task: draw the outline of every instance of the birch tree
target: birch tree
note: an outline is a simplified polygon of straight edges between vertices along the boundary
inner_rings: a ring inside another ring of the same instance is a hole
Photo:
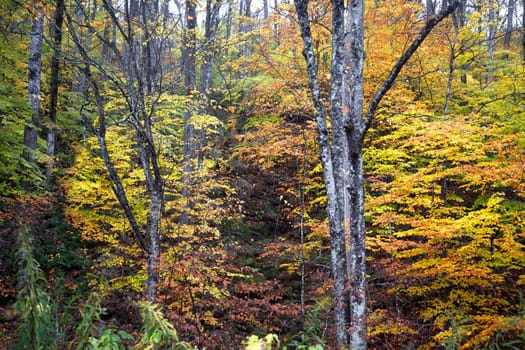
[[[320,156],[323,167],[328,200],[327,205],[327,214],[329,218],[336,339],[338,349],[367,349],[366,314],[366,261],[365,238],[363,157],[363,141],[372,122],[376,111],[382,99],[392,86],[403,67],[434,27],[457,8],[460,4],[460,0],[452,1],[436,15],[429,16],[417,36],[403,53],[364,110],[364,90],[363,69],[365,60],[364,43],[364,0],[349,0],[346,7],[344,0],[332,0],[332,56],[328,111],[321,96],[321,90],[318,77],[318,64],[314,49],[308,9],[309,0],[294,0],[304,46],[304,51],[313,103],[315,108]],[[329,130],[327,121],[329,116],[331,123]]]

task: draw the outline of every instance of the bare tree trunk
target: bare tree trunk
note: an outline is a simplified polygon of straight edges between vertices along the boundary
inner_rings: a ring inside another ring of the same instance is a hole
[[[183,43],[183,61],[184,81],[187,94],[190,94],[195,89],[196,81],[196,33],[196,5],[194,0],[186,0],[185,5],[185,25]]]
[[[328,196],[334,203],[334,210],[330,216],[330,221],[337,222],[331,235],[332,257],[336,259],[336,263],[333,267],[334,275],[334,289],[338,296],[335,300],[336,318],[337,342],[339,348],[345,347],[348,342],[347,330],[350,324],[351,315],[349,313],[350,302],[349,298],[348,279],[347,233],[345,229],[346,217],[346,195],[344,189],[346,185],[346,177],[348,170],[344,155],[348,150],[348,142],[343,118],[344,100],[347,92],[344,87],[344,71],[346,66],[345,37],[345,8],[343,0],[332,0],[332,57],[330,91],[330,117],[332,124],[332,156],[333,180],[336,190],[332,196]]]
[[[186,0],[185,5],[185,18],[186,26],[184,31],[183,46],[183,65],[185,89],[188,96],[192,94],[196,87],[196,62],[195,58],[196,52],[196,3],[192,0]],[[194,167],[193,163],[195,155],[195,148],[194,135],[195,133],[194,126],[190,121],[193,111],[189,110],[185,113],[184,122],[183,141],[184,145],[183,150],[183,187],[182,194],[189,201],[191,178]],[[183,216],[183,221],[185,221],[186,212]]]
[[[240,22],[240,27],[239,29],[241,33],[248,33],[251,29],[251,25],[249,21],[251,17],[251,10],[252,0],[241,0],[240,4],[239,13],[241,17]],[[241,43],[240,48],[240,53],[239,51],[240,56],[249,57],[251,54],[251,47],[249,42],[245,36],[245,40]]]
[[[454,74],[456,67],[455,63],[456,59],[456,48],[458,40],[459,30],[459,24],[457,14],[453,14],[453,20],[454,32],[452,42],[449,38],[450,45],[449,64],[449,70],[447,80],[447,85],[445,99],[445,103],[443,113],[445,117],[448,115],[449,106],[451,97]]]
[[[427,18],[432,17],[435,15],[436,10],[434,0],[426,0],[426,12]]]
[[[314,50],[308,11],[308,0],[295,0],[295,6],[299,21],[304,47],[303,55],[306,61],[310,87],[315,108],[318,133],[318,140],[320,147],[320,156],[324,171],[324,179],[328,198],[327,205],[327,214],[329,219],[331,252],[331,261],[333,284],[333,298],[336,334],[336,342],[339,349],[347,347],[348,305],[348,295],[346,291],[346,250],[343,212],[345,204],[337,201],[337,192],[342,193],[341,188],[336,188],[333,160],[334,156],[343,159],[337,155],[333,154],[327,123],[327,116],[324,104],[321,99],[321,93],[318,78],[318,67]],[[341,32],[341,23],[340,19],[334,26]],[[335,11],[341,11],[340,7]]]
[[[208,97],[210,89],[212,85],[212,74],[213,60],[216,52],[215,45],[217,31],[219,23],[219,12],[222,4],[222,0],[207,0],[206,7],[205,29],[205,33],[203,47],[203,62],[201,66],[201,87],[200,89],[201,93]]]
[[[147,257],[147,270],[146,293],[149,300],[155,303],[157,296],[157,287],[159,279],[159,267],[161,248],[161,239],[160,226],[163,203],[163,181],[159,163],[159,153],[154,141],[153,132],[153,122],[155,118],[155,104],[164,88],[159,84],[162,80],[159,76],[162,62],[159,56],[161,39],[157,38],[156,28],[158,15],[158,4],[146,9],[144,3],[133,0],[126,4],[126,16],[120,17],[109,0],[103,0],[103,5],[109,16],[119,30],[122,40],[121,45],[122,49],[108,42],[107,37],[98,33],[89,20],[82,25],[111,49],[115,60],[120,60],[112,66],[100,65],[95,55],[84,46],[79,36],[71,30],[74,26],[71,16],[65,13],[73,40],[81,57],[82,69],[94,95],[94,100],[98,113],[98,124],[90,126],[97,137],[102,157],[114,192],[130,224],[135,240]],[[146,193],[149,200],[146,223],[138,223],[123,185],[111,158],[106,142],[106,131],[105,100],[101,90],[102,82],[108,79],[117,85],[125,100],[129,111],[129,124],[134,128],[137,151],[145,180]],[[136,21],[141,21],[140,26],[135,26]],[[99,74],[94,75],[92,70],[97,70]]]
[[[56,145],[57,112],[58,98],[58,94],[60,79],[59,72],[60,74],[60,54],[62,39],[62,29],[65,9],[64,0],[56,0],[56,7],[53,22],[51,26],[51,33],[54,47],[54,51],[51,62],[50,87],[49,124],[47,127],[47,154],[49,158],[49,161],[46,167],[46,178],[48,183],[50,182],[54,165],[54,161]]]
[[[495,40],[497,27],[495,5],[494,0],[488,0],[489,11],[488,20],[489,21],[488,28],[488,65],[486,82],[489,83],[492,81],[494,74],[495,66],[494,68],[495,62]]]
[[[504,43],[504,47],[505,49],[509,49],[511,44],[513,28],[513,21],[514,13],[516,2],[516,0],[508,0],[507,11],[507,21],[505,30]]]
[[[522,42],[522,64],[525,65],[525,0],[522,0]]]
[[[28,100],[32,110],[32,114],[31,121],[27,123],[24,129],[24,144],[28,149],[24,153],[24,158],[31,163],[35,163],[34,151],[36,150],[37,146],[38,130],[41,126],[40,109],[41,79],[41,60],[44,26],[44,13],[43,8],[39,4],[31,8],[32,14],[31,41],[29,50],[28,69]]]
[[[418,35],[396,63],[383,83],[370,102],[364,116],[364,88],[363,71],[365,55],[364,50],[364,0],[350,0],[346,9],[342,0],[332,0],[332,74],[330,86],[330,114],[332,126],[332,137],[330,141],[326,118],[326,109],[320,97],[321,93],[317,76],[318,70],[308,14],[308,0],[295,0],[295,4],[304,45],[303,53],[306,61],[310,87],[315,108],[319,142],[327,195],[327,213],[330,225],[332,272],[334,281],[333,294],[337,349],[363,350],[367,348],[366,307],[366,266],[364,200],[363,141],[378,106],[383,97],[392,86],[400,71],[435,26],[459,6],[459,0],[453,1],[437,15],[429,19]],[[346,244],[345,220],[349,221],[350,244]],[[345,211],[345,204],[349,205],[349,210]],[[350,217],[345,217],[346,211]]]
[[[155,90],[157,72],[159,68],[160,56],[160,41],[158,37],[157,23],[159,16],[159,10],[158,1],[146,1],[141,4],[142,20],[144,23],[143,55],[142,60],[143,64],[144,62],[146,93],[151,96]]]
[[[149,247],[150,253],[147,259],[147,265],[148,277],[147,284],[149,300],[153,302],[157,301],[157,287],[159,280],[161,247],[160,226],[163,202],[163,181],[160,169],[158,154],[153,135],[152,113],[146,110],[144,96],[151,97],[155,94],[159,94],[161,90],[157,85],[160,67],[162,63],[160,55],[161,49],[161,41],[158,37],[157,24],[159,13],[158,1],[142,2],[142,18],[144,30],[144,47],[142,61],[145,66],[145,75],[137,74],[135,78],[139,83],[138,97],[140,101],[139,115],[134,125],[136,132],[136,139],[142,166],[146,182],[147,193],[150,199],[149,210],[146,227],[149,240]]]
[[[272,25],[274,38],[276,44],[279,45],[279,24],[276,22]],[[274,0],[274,11],[277,11],[278,9],[278,0]]]
[[[233,22],[233,8],[232,10],[234,0],[227,0],[228,10],[227,8],[226,16],[226,20],[225,27],[226,25],[225,34],[225,38],[226,42],[230,41]],[[225,49],[224,56],[228,57],[229,52],[228,45]]]
[[[363,127],[364,81],[363,73],[365,56],[364,51],[364,1],[352,0],[347,9],[347,49],[345,53],[347,60],[347,72],[344,82],[344,87],[348,89],[343,100],[343,105],[349,113],[343,118],[347,121],[344,127],[347,132],[348,151],[346,155],[350,168],[347,173],[349,174],[345,195],[349,197],[347,201],[350,205],[350,235],[349,250],[347,254],[350,268],[348,273],[350,280],[350,348],[355,349],[366,349],[367,345],[366,314],[366,266],[363,175],[362,144],[365,133]]]

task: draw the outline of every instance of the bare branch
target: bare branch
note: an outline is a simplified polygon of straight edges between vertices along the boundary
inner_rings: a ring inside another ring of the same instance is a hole
[[[429,19],[425,25],[420,31],[417,37],[413,41],[406,51],[402,55],[396,63],[382,85],[378,90],[370,103],[364,119],[364,129],[363,136],[369,128],[379,104],[384,96],[390,89],[395,81],[400,72],[410,58],[417,50],[434,27],[440,23],[440,22],[457,9],[463,0],[456,0],[452,2],[437,15]]]

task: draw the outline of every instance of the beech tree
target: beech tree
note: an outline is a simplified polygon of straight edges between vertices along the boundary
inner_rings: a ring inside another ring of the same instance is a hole
[[[196,31],[197,25],[196,6],[196,2],[192,0],[185,0],[185,12],[184,19],[185,25],[183,37],[182,52],[182,68],[184,76],[184,87],[187,95],[190,96],[193,94],[196,87]],[[184,158],[183,195],[188,198],[190,194],[189,190],[193,168],[194,150],[195,146],[193,141],[195,133],[195,128],[191,120],[191,111],[189,110],[185,113],[183,138],[184,146],[183,152]],[[183,221],[186,221],[186,215],[184,215]]]
[[[134,0],[126,1],[121,7],[108,0],[103,0],[101,10],[95,6],[91,8],[79,1],[75,4],[82,13],[93,14],[99,10],[117,27],[120,43],[111,42],[95,28],[96,23],[87,16],[77,19],[77,23],[71,13],[66,12],[68,32],[78,54],[69,57],[70,61],[77,64],[86,80],[85,98],[96,107],[97,120],[94,124],[85,118],[85,122],[95,135],[99,145],[100,155],[103,160],[115,195],[125,214],[135,241],[147,258],[147,270],[146,293],[149,300],[155,301],[157,297],[157,287],[159,276],[160,243],[161,239],[160,224],[164,199],[163,176],[159,163],[160,152],[153,134],[153,125],[161,98],[171,85],[165,83],[167,73],[163,71],[163,62],[160,54],[163,39],[157,26],[159,8]],[[136,213],[138,208],[133,208],[123,183],[107,144],[107,129],[112,127],[114,118],[108,112],[109,99],[104,91],[107,84],[119,93],[112,98],[121,100],[125,109],[119,108],[114,114],[125,114],[122,121],[114,123],[128,125],[134,132],[135,136],[134,140],[139,164],[143,172],[145,192],[148,199],[146,221],[141,223]],[[75,28],[86,28],[89,34],[110,49],[111,62],[102,62],[97,52],[90,50],[90,43],[83,42]]]
[[[47,127],[47,154],[50,158],[46,168],[46,177],[48,182],[50,181],[54,164],[54,158],[56,150],[56,134],[57,112],[60,78],[60,51],[62,40],[62,30],[65,5],[64,0],[56,0],[56,8],[53,18],[53,22],[50,26],[50,30],[55,51],[53,54],[51,61],[50,84],[49,124]]]
[[[457,8],[460,4],[460,0],[452,1],[435,16],[429,16],[421,30],[396,63],[383,83],[374,95],[365,112],[363,71],[365,58],[364,45],[364,0],[350,0],[346,6],[343,0],[332,0],[332,47],[331,78],[329,92],[329,108],[328,112],[322,99],[318,75],[318,64],[314,49],[308,9],[309,0],[294,0],[304,46],[303,54],[306,61],[310,87],[315,108],[321,159],[328,200],[327,208],[330,230],[331,253],[336,336],[338,348],[367,349],[366,312],[366,262],[365,239],[363,160],[363,142],[381,100],[392,86],[401,70],[434,27]],[[331,122],[331,129],[328,128],[328,116]]]
[[[38,1],[31,9],[32,23],[30,37],[31,35],[31,42],[29,50],[28,69],[28,100],[32,109],[32,115],[31,120],[26,125],[24,131],[24,144],[27,148],[24,154],[24,158],[31,163],[35,163],[35,158],[33,153],[37,147],[38,129],[41,125],[40,100],[41,88],[42,52],[42,48],[44,28],[44,8]]]

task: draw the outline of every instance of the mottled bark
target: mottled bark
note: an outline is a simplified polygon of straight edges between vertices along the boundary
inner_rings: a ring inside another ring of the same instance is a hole
[[[222,0],[207,0],[206,5],[205,31],[204,35],[203,52],[203,62],[201,66],[201,85],[200,89],[201,93],[208,97],[210,89],[212,85],[212,75],[213,59],[214,59],[216,50],[215,45],[216,38],[219,22],[219,12],[222,4]]]
[[[159,56],[161,40],[156,38],[157,6],[145,8],[137,1],[132,1],[127,4],[127,16],[120,17],[110,1],[103,0],[103,7],[121,34],[122,41],[119,47],[108,42],[106,37],[97,32],[90,22],[83,24],[92,34],[111,48],[114,65],[101,65],[91,51],[86,49],[78,35],[73,35],[73,40],[83,62],[81,67],[91,88],[98,113],[98,122],[90,127],[97,137],[101,154],[114,192],[130,224],[134,238],[146,256],[147,264],[147,279],[146,292],[149,300],[155,303],[157,296],[157,288],[159,277],[159,266],[161,247],[161,239],[160,226],[163,202],[163,181],[159,163],[159,155],[153,136],[153,122],[155,118],[155,104],[163,88],[159,85],[162,80],[157,65],[162,63]],[[139,223],[135,216],[119,174],[114,165],[106,143],[106,128],[107,124],[105,106],[106,102],[101,91],[102,82],[107,79],[111,80],[121,92],[129,111],[128,124],[135,129],[135,143],[144,175],[146,191],[149,202],[146,222]],[[66,14],[70,28],[74,26],[72,18]],[[135,21],[141,21],[140,30],[136,30]],[[141,13],[143,16],[134,16]]]
[[[345,29],[345,8],[343,0],[332,0],[332,48],[330,94],[330,118],[332,125],[332,152],[333,180],[336,190],[334,194],[328,199],[335,203],[335,209],[329,221],[337,222],[337,225],[331,225],[334,229],[331,235],[332,257],[338,260],[335,269],[340,270],[337,274],[339,281],[334,281],[342,300],[336,300],[335,307],[341,315],[336,320],[337,343],[339,348],[345,347],[348,342],[348,335],[347,330],[350,325],[350,314],[349,310],[350,304],[348,284],[348,259],[347,254],[348,248],[347,243],[347,218],[345,214],[349,213],[344,189],[347,184],[348,165],[344,156],[348,151],[348,144],[343,116],[345,106],[344,99],[347,95],[344,86],[344,76],[346,64]]]
[[[309,83],[316,112],[316,118],[318,134],[318,140],[320,147],[320,156],[324,172],[324,179],[328,198],[327,205],[327,214],[329,219],[331,250],[331,260],[333,284],[333,298],[336,332],[336,341],[339,348],[344,348],[347,343],[348,309],[348,300],[346,290],[346,279],[345,236],[343,218],[344,203],[337,203],[337,196],[338,190],[335,183],[332,150],[327,123],[327,114],[321,98],[321,93],[318,78],[318,68],[315,56],[310,24],[308,17],[308,0],[294,0],[304,46],[303,54],[306,60]]]
[[[64,0],[56,0],[56,7],[52,24],[50,29],[53,45],[54,52],[51,61],[50,86],[49,122],[47,126],[47,154],[49,158],[48,164],[46,166],[46,178],[49,183],[54,165],[54,161],[56,144],[57,116],[58,94],[60,79],[60,54],[62,39],[62,29],[65,9]]]
[[[497,20],[494,0],[488,0],[489,13],[488,16],[488,39],[487,37],[488,45],[488,65],[486,82],[489,83],[492,81],[494,75],[495,67],[494,68],[495,62],[495,44],[497,25],[496,20]]]
[[[449,39],[450,43],[449,64],[449,69],[447,79],[447,86],[445,96],[445,102],[443,111],[443,115],[446,117],[448,113],[452,91],[452,87],[454,75],[456,68],[456,48],[458,40],[459,30],[459,20],[456,14],[453,14],[453,22],[454,32],[452,40]]]
[[[197,21],[196,14],[196,2],[193,0],[186,0],[185,5],[185,25],[182,51],[183,49],[183,63],[182,61],[184,76],[184,82],[187,94],[190,94],[196,87],[196,36],[196,25]]]
[[[195,59],[196,51],[196,2],[193,0],[186,0],[185,5],[185,22],[186,26],[184,30],[183,47],[183,62],[184,82],[187,95],[190,96],[194,91],[196,87],[196,63]],[[195,156],[195,143],[194,139],[195,131],[194,125],[190,122],[193,111],[189,110],[185,114],[184,119],[183,142],[183,176],[182,183],[183,187],[182,192],[183,196],[187,198],[188,207],[191,207],[189,199],[192,173],[194,169],[193,163]],[[182,219],[184,223],[187,219],[187,213],[184,213]]]
[[[509,49],[511,44],[513,28],[513,21],[515,10],[516,0],[508,0],[507,9],[506,25],[505,30],[504,43],[504,47],[505,49]]]
[[[426,12],[427,18],[432,17],[434,16],[436,11],[435,4],[434,0],[426,0],[425,6],[426,8]]]
[[[522,42],[522,64],[524,64],[525,66],[525,0],[522,0]]]
[[[363,70],[365,57],[364,46],[364,0],[350,0],[346,9],[342,0],[332,0],[332,51],[330,97],[330,115],[332,136],[330,140],[326,119],[326,110],[320,98],[321,94],[317,75],[318,71],[308,14],[308,0],[295,0],[295,4],[304,45],[303,53],[306,61],[310,87],[315,108],[321,157],[328,200],[327,211],[330,226],[332,270],[334,282],[333,293],[337,349],[367,349],[366,304],[366,266],[364,200],[363,151],[363,140],[381,100],[391,87],[402,68],[433,28],[459,5],[459,1],[454,1],[443,9],[437,16],[430,17],[416,38],[393,67],[390,73],[370,102],[367,111],[364,115],[364,87]],[[345,240],[347,236],[351,237],[348,245]],[[345,225],[350,231],[345,233]]]
[[[251,29],[251,24],[248,22],[251,17],[251,12],[252,0],[243,0],[240,4],[239,15],[241,16],[240,25],[239,29],[241,33],[248,33]],[[248,57],[251,55],[251,46],[248,40],[245,40],[240,46],[240,51],[239,53],[241,56]],[[245,19],[241,19],[244,15]]]
[[[31,41],[29,50],[28,69],[28,100],[32,111],[31,120],[26,123],[24,130],[23,142],[27,149],[24,153],[24,157],[28,162],[35,163],[34,151],[37,147],[38,130],[41,126],[40,98],[41,90],[41,61],[44,25],[44,15],[43,8],[39,5],[35,5],[32,9]]]
[[[348,158],[347,163],[350,168],[345,171],[348,175],[344,193],[347,197],[346,201],[349,205],[350,239],[347,255],[349,269],[347,272],[349,276],[350,308],[350,317],[349,344],[352,349],[366,349],[367,344],[366,317],[366,275],[364,205],[363,171],[362,164],[362,142],[365,131],[363,127],[364,77],[363,70],[365,57],[364,44],[364,1],[354,0],[349,3],[347,10],[347,42],[346,59],[347,73],[344,80],[345,96],[343,104],[348,113],[344,116],[348,150],[344,156]]]

